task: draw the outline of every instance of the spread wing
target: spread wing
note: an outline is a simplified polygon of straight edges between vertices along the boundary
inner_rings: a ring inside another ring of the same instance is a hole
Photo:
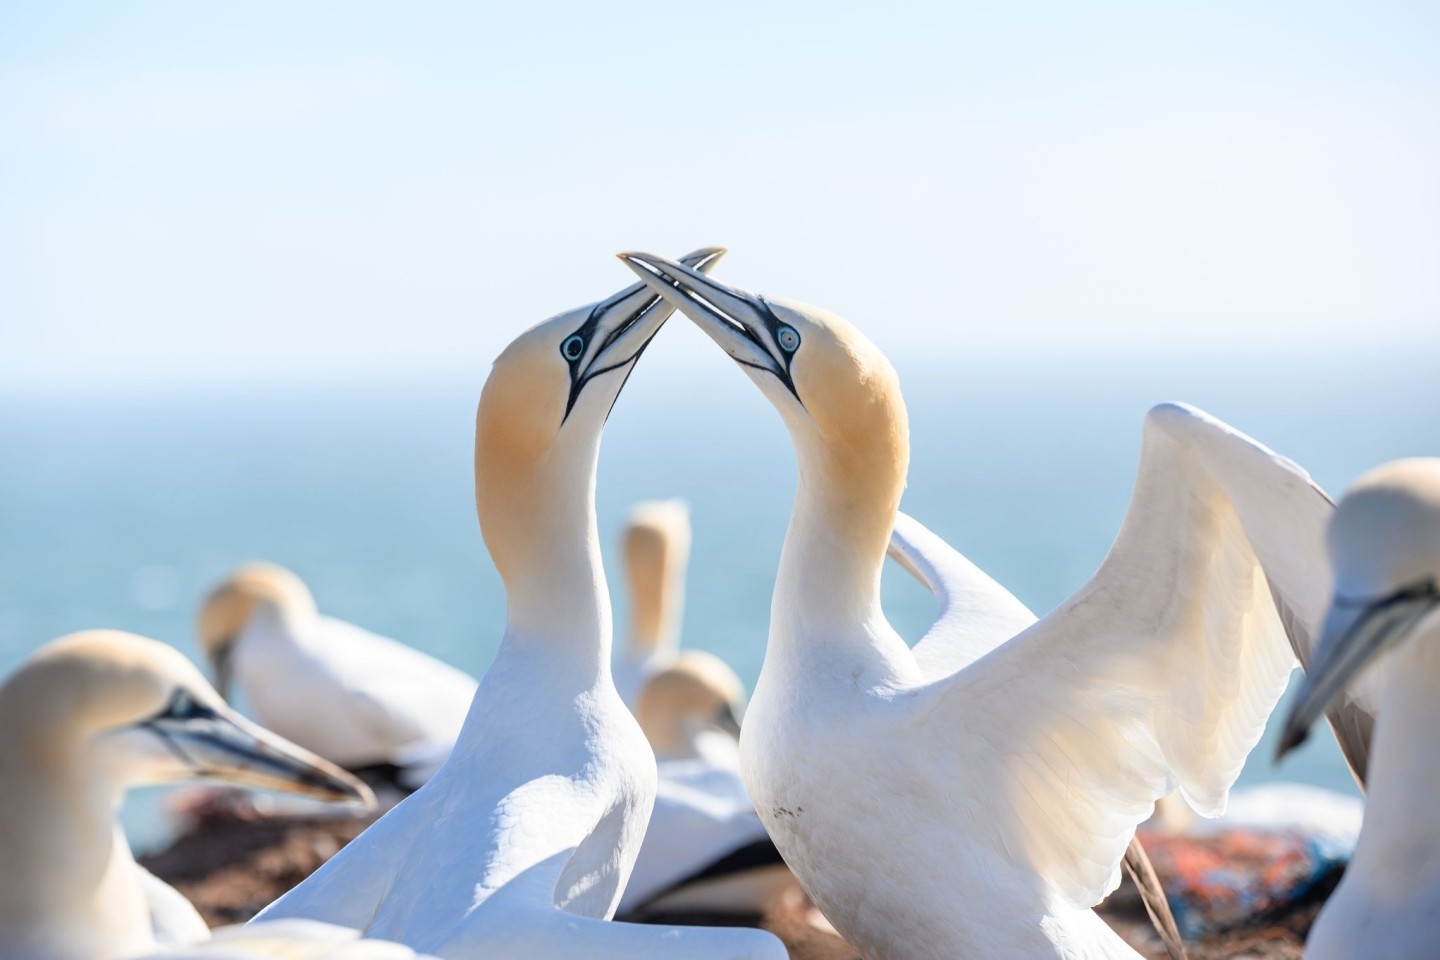
[[[938,536],[904,513],[897,515],[887,553],[930,591],[939,605],[936,621],[911,651],[927,680],[946,676],[971,663],[1034,623],[1036,616],[1013,595]]]
[[[1139,476],[1129,509],[1111,552],[1088,584],[1056,610],[973,664],[916,692],[917,718],[930,728],[967,731],[959,760],[978,787],[972,802],[986,806],[998,854],[1028,864],[1075,906],[1091,906],[1118,883],[1119,865],[1136,825],[1149,814],[1156,799],[1177,788],[1201,814],[1216,815],[1285,686],[1299,650],[1308,652],[1319,632],[1330,582],[1322,539],[1333,505],[1299,467],[1195,408],[1163,404],[1146,418]]]
[[[939,606],[935,622],[912,650],[924,676],[932,680],[954,672],[985,655],[1037,621],[1031,610],[946,542],[914,519],[900,512],[896,521],[887,553],[929,590]],[[1139,838],[1131,837],[1123,861],[1152,922],[1172,960],[1183,960],[1187,954],[1164,890]]]

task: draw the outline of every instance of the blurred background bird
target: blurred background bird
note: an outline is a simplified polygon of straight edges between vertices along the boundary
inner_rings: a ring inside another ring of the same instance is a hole
[[[308,588],[294,573],[272,564],[245,564],[228,575],[203,601],[197,619],[197,635],[223,697],[238,693],[259,722],[358,775],[375,787],[410,792],[422,785],[447,758],[471,704],[477,684],[471,676],[408,645],[372,633],[337,618],[321,615]]]
[[[133,956],[158,944],[175,946],[209,938],[209,929],[181,895],[136,864],[115,818],[126,790],[141,784],[199,780],[286,791],[327,801],[369,806],[375,801],[366,786],[328,762],[248,722],[231,710],[184,656],[162,643],[123,632],[96,630],[59,638],[37,652],[0,685],[0,849],[7,868],[0,877],[0,956],[10,960],[105,960]]]

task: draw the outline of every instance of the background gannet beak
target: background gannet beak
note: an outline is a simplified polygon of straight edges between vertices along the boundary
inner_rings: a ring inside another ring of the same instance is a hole
[[[1295,701],[1288,713],[1277,750],[1277,760],[1305,741],[1309,730],[1332,700],[1370,663],[1386,650],[1398,644],[1423,617],[1440,604],[1440,596],[1433,581],[1427,580],[1383,597],[1367,600],[1352,600],[1336,597],[1332,602],[1315,655]]]
[[[590,380],[605,373],[625,367],[638,358],[650,341],[674,312],[674,307],[666,302],[644,283],[637,283],[596,304],[591,310],[584,352],[574,370],[565,413],[567,417],[585,386]],[[705,247],[681,257],[683,262],[692,266],[697,275],[712,268],[727,251],[719,247]]]
[[[789,370],[789,359],[776,340],[776,332],[783,325],[763,298],[722,284],[684,265],[651,254],[632,252],[616,255],[653,290],[694,322],[737,362],[775,375],[798,398]]]
[[[732,705],[728,703],[723,704],[713,721],[716,728],[733,736],[738,740],[741,732],[741,721],[737,716]]]
[[[214,685],[217,691],[225,701],[230,702],[234,676],[234,647],[232,638],[230,642],[226,642],[219,647],[212,658],[212,666],[214,677]]]
[[[335,765],[244,719],[232,711],[191,703],[183,710],[172,709],[140,726],[157,736],[182,767],[183,777],[217,780],[241,786],[292,793],[332,802],[346,802],[373,808],[375,799],[368,786]]]

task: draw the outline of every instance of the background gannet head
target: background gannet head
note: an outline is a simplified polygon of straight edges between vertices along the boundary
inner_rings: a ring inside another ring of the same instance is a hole
[[[212,590],[202,603],[197,616],[197,632],[200,646],[211,666],[218,691],[228,699],[232,673],[233,643],[258,609],[272,609],[283,622],[314,618],[318,612],[313,596],[302,580],[288,569],[269,563],[251,563],[237,568]]]
[[[1308,730],[1331,700],[1371,662],[1410,637],[1440,628],[1440,458],[1415,458],[1383,465],[1361,477],[1340,502],[1328,528],[1328,546],[1335,575],[1334,594],[1315,657],[1287,719],[1279,750],[1281,756],[1305,740]]]
[[[600,436],[611,408],[641,353],[674,310],[643,284],[635,284],[601,302],[560,314],[524,332],[500,353],[483,388],[477,413],[475,464],[477,508],[486,543],[509,589],[515,585],[514,572],[544,558],[535,554],[552,548],[556,540],[546,535],[549,530],[575,529],[575,511],[586,508]],[[706,247],[683,258],[701,270],[709,269],[725,251]]]
[[[691,531],[688,506],[682,499],[636,503],[628,515],[622,537],[633,622],[631,639],[638,652],[650,652],[661,646],[674,646],[683,600],[682,586],[691,543]]]
[[[700,753],[699,739],[707,732],[720,732],[738,738],[744,706],[744,688],[739,678],[723,660],[709,653],[697,650],[684,653],[674,664],[658,672],[645,683],[636,701],[636,718],[659,759],[694,757]]]
[[[203,779],[301,794],[324,800],[373,804],[373,796],[363,784],[334,765],[250,723],[229,708],[194,665],[175,649],[153,640],[118,631],[89,631],[60,638],[41,648],[0,686],[0,733],[11,756],[25,757],[30,770],[79,773],[92,785],[106,785],[115,795],[132,786],[193,779]]]
[[[884,354],[851,324],[824,309],[755,295],[717,282],[681,264],[648,254],[629,253],[619,255],[645,282],[689,317],[741,366],[782,415],[790,431],[804,470],[815,469],[827,474],[831,509],[838,520],[866,515],[877,529],[872,533],[887,540],[909,463],[908,417],[896,373]]]

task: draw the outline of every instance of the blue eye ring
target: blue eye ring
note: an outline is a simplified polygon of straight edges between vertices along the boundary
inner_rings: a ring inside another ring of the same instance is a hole
[[[799,347],[801,340],[799,333],[792,327],[785,325],[778,329],[776,335],[776,341],[784,352],[793,354]]]
[[[585,341],[582,336],[575,334],[567,338],[561,345],[560,350],[564,358],[572,362],[578,360],[583,354],[585,347]]]

